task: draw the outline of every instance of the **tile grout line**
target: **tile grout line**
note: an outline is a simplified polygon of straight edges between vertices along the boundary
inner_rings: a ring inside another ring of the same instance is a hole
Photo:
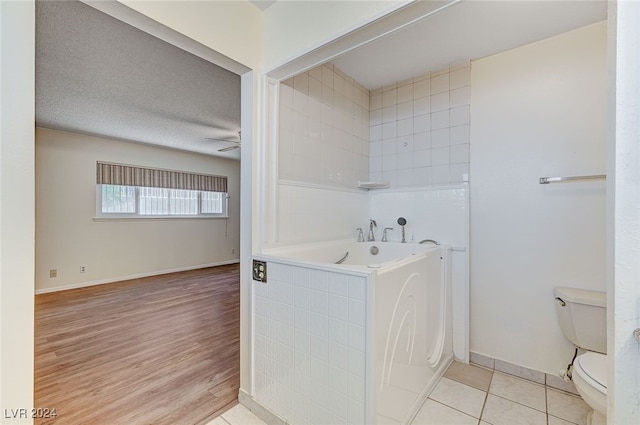
[[[480,419],[471,415],[452,406],[446,404],[437,400],[433,399],[429,397],[426,401],[425,399],[425,405],[427,400],[431,400],[432,401],[448,408],[455,411],[463,414],[474,419]]]
[[[481,411],[480,417],[479,420],[479,424],[482,422],[485,411],[485,409],[488,398],[495,373],[495,370],[492,370],[491,374],[491,378],[489,384],[489,385],[485,393],[485,397]]]

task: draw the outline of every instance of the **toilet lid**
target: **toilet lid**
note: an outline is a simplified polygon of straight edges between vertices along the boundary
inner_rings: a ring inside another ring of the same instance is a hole
[[[588,352],[577,357],[574,363],[575,370],[580,376],[594,387],[604,394],[607,392],[606,379],[607,372],[606,355],[598,353]]]

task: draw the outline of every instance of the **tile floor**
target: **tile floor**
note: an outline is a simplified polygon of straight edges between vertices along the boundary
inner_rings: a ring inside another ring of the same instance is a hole
[[[413,425],[574,425],[586,425],[586,417],[591,410],[579,396],[497,371],[477,366],[454,362],[437,385],[413,421]],[[237,405],[206,425],[266,425],[259,418],[242,405]]]
[[[221,415],[206,424],[207,425],[267,425],[263,421],[254,414],[247,408],[240,404],[238,404]]]
[[[476,366],[453,362],[429,397],[414,420],[412,425],[575,425],[586,425],[586,418],[591,409],[579,396],[540,384],[497,371]]]

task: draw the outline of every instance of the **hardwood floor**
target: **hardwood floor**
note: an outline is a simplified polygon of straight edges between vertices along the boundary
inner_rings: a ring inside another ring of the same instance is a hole
[[[41,424],[203,424],[236,403],[239,386],[239,265],[229,265],[114,283],[36,296],[35,315],[35,407],[56,409],[57,418],[37,420]]]

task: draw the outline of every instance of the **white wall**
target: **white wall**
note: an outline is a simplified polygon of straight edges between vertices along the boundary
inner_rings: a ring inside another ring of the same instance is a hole
[[[13,419],[5,417],[5,409],[33,408],[34,316],[34,234],[35,230],[34,211],[34,113],[35,97],[34,87],[35,69],[35,8],[33,2],[18,2],[0,2],[1,79],[0,134],[0,364],[0,406],[3,413],[2,423],[33,423],[32,419]]]
[[[232,262],[239,258],[239,161],[77,134],[38,128],[36,134],[36,287],[39,292],[125,279],[131,277]],[[96,161],[103,161],[228,176],[229,219],[182,219],[160,220],[156,219],[95,221],[96,209]],[[49,269],[57,269],[57,278],[49,278]],[[81,264],[87,267],[86,273],[79,273]]]
[[[610,95],[608,104],[610,113],[609,153],[610,157],[608,171],[616,180],[609,182],[609,188],[615,188],[614,196],[610,196],[608,224],[609,235],[608,302],[608,424],[640,424],[640,345],[632,336],[635,329],[640,328],[640,209],[638,194],[640,190],[640,145],[638,141],[640,133],[640,85],[638,79],[640,72],[640,2],[613,2],[609,5],[610,27]]]
[[[421,187],[464,183],[469,175],[469,132],[470,67],[468,63],[425,74],[372,91],[370,95],[370,180],[389,182],[392,188],[416,186]]]
[[[568,286],[605,291],[605,185],[603,181],[545,185],[538,184],[539,177],[602,174],[606,171],[606,23],[602,22],[549,39],[473,62],[471,76],[471,256],[470,340],[471,351],[548,373],[556,373],[572,359],[573,347],[563,336],[558,325],[553,297],[553,287]]]

